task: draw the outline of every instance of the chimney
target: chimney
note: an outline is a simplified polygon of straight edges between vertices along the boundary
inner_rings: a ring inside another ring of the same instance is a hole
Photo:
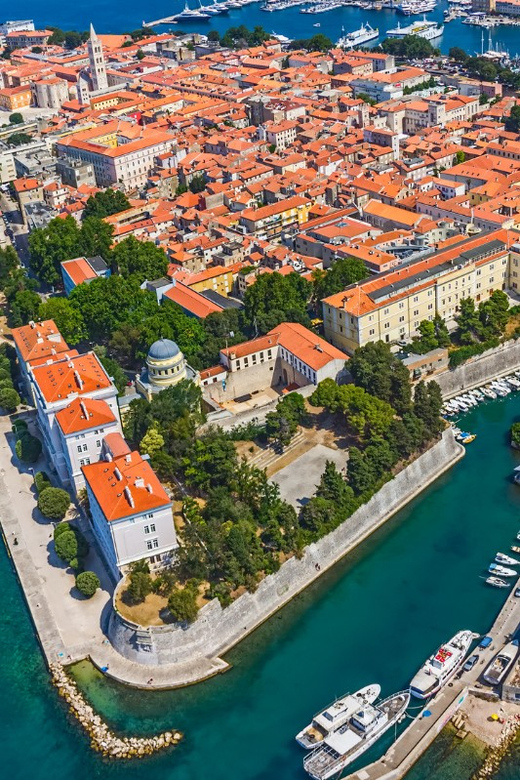
[[[130,507],[134,508],[135,507],[135,503],[131,492],[129,487],[128,486],[124,488],[124,493],[127,500],[130,506]]]
[[[76,383],[79,389],[82,389],[84,383],[77,370],[75,372],[74,370],[74,375]]]
[[[118,467],[115,467],[114,472],[115,475],[118,481],[121,481],[122,479],[122,475]]]
[[[135,480],[135,487],[140,488],[144,488],[145,485],[144,480],[142,477],[137,477]]]
[[[80,405],[83,417],[86,419],[88,419],[88,414],[86,408],[86,407],[83,401],[80,401]]]

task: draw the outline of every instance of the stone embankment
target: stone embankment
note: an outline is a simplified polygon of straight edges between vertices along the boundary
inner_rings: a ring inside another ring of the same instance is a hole
[[[508,717],[504,724],[499,738],[497,744],[490,748],[483,764],[472,776],[471,780],[486,780],[496,774],[502,761],[516,739],[520,726],[520,714],[515,714]]]
[[[511,372],[520,366],[520,338],[506,342],[475,357],[471,358],[462,365],[454,369],[432,376],[431,379],[439,384],[444,398],[449,398],[467,390],[477,387]]]
[[[70,712],[77,720],[89,737],[91,748],[107,757],[115,759],[126,759],[141,758],[177,744],[182,738],[181,731],[167,731],[151,737],[119,737],[114,734],[86,701],[73,681],[69,677],[61,664],[51,662],[49,666],[53,682],[62,698],[68,703]]]

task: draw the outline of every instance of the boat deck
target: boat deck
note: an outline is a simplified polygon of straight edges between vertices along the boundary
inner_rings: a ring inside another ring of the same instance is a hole
[[[484,650],[478,650],[481,661],[469,672],[463,673],[461,677],[441,690],[425,707],[432,715],[425,717],[417,717],[407,728],[381,759],[347,776],[342,780],[401,780],[421,756],[459,708],[464,701],[470,688],[476,687],[482,689],[482,685],[477,682],[483,671],[497,653],[510,639],[516,632],[520,624],[520,598],[515,598],[514,593],[515,589],[520,586],[520,578],[511,588],[506,600],[488,634],[493,637],[493,643]]]

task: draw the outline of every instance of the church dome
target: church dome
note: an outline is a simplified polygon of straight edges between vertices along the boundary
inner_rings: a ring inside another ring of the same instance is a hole
[[[180,354],[180,350],[177,344],[171,340],[167,339],[159,339],[151,345],[148,354],[149,359],[161,361],[173,359]]]

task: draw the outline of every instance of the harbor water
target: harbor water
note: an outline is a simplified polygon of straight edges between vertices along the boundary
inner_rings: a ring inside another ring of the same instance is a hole
[[[167,692],[136,692],[107,681],[86,662],[76,666],[75,675],[91,700],[114,728],[125,733],[147,734],[175,727],[185,732],[185,740],[176,750],[131,764],[110,764],[89,750],[85,737],[69,719],[49,682],[17,582],[3,546],[0,551],[3,610],[0,676],[3,706],[0,715],[4,763],[12,780],[89,780],[101,778],[196,780],[211,775],[212,780],[303,780],[302,754],[293,737],[315,711],[339,694],[378,681],[385,695],[404,687],[429,653],[460,629],[467,628],[483,633],[489,628],[501,606],[505,593],[486,587],[482,578],[497,550],[507,552],[520,528],[520,489],[511,482],[511,473],[520,456],[507,445],[510,424],[520,418],[520,394],[488,402],[464,416],[464,428],[479,434],[464,459],[355,552],[229,654],[232,670],[198,686]],[[455,749],[448,734],[443,736],[412,771],[409,780],[468,780],[478,758],[465,743]],[[518,780],[518,770],[506,763],[497,780]],[[395,736],[389,733],[366,758],[373,758]]]
[[[386,30],[421,20],[422,16],[404,16],[388,9],[378,11],[361,9],[356,7],[342,7],[325,13],[315,14],[300,14],[301,6],[270,13],[261,10],[262,1],[237,9],[230,9],[227,13],[213,17],[208,20],[183,21],[176,25],[157,27],[158,31],[177,30],[207,34],[212,28],[222,33],[232,26],[246,25],[250,30],[256,25],[261,25],[269,32],[273,31],[291,38],[307,38],[318,33],[326,35],[335,43],[341,35],[343,26],[347,32],[360,28],[362,23],[369,23],[380,30],[379,42],[384,39]],[[130,0],[125,3],[107,3],[97,0],[77,6],[51,0],[43,4],[38,0],[24,0],[17,9],[16,18],[33,18],[39,29],[48,25],[59,26],[65,29],[87,30],[91,21],[99,33],[118,33],[131,30],[141,26],[143,20],[150,21],[168,17],[181,12],[184,7],[184,0],[153,0],[147,3]],[[446,54],[451,46],[460,46],[473,56],[482,50],[482,31],[480,27],[463,24],[460,18],[446,24],[443,35],[431,42]],[[520,38],[517,27],[502,26],[490,32],[493,47],[508,51],[512,56],[520,54]],[[426,18],[431,21],[442,21],[444,10],[448,8],[447,2],[441,0],[433,12],[427,14]],[[484,30],[484,51],[489,47],[489,32]],[[199,8],[198,0],[187,0],[192,8]],[[378,39],[366,44],[371,47],[377,45]],[[201,0],[202,4],[209,4],[210,0]]]

